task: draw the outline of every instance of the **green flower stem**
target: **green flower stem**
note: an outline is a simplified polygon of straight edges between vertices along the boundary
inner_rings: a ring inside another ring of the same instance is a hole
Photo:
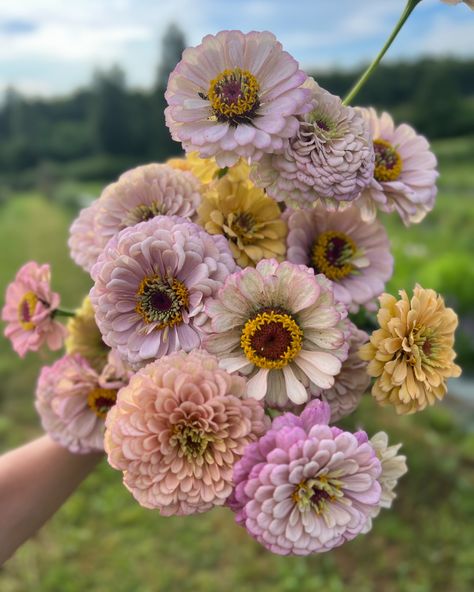
[[[360,77],[346,96],[343,101],[343,105],[349,105],[370,77],[382,59],[408,18],[416,6],[421,0],[408,0],[404,10],[394,29],[379,53],[374,60]]]
[[[76,316],[76,313],[74,311],[70,311],[57,308],[54,312],[54,316],[74,317]]]

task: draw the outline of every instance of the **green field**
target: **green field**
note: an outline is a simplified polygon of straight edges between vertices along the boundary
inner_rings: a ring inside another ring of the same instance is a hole
[[[248,592],[312,592],[316,590],[363,592],[471,592],[474,588],[472,533],[469,527],[474,521],[474,435],[460,426],[448,406],[444,404],[413,417],[398,418],[391,409],[381,409],[367,396],[357,413],[344,422],[347,427],[364,427],[370,434],[384,428],[394,442],[404,441],[403,451],[408,457],[409,472],[401,481],[396,505],[376,520],[372,532],[328,554],[306,558],[283,558],[271,555],[234,524],[231,512],[224,509],[189,518],[163,518],[138,506],[121,484],[121,476],[104,462],[45,528],[0,570],[1,592]],[[421,225],[406,229],[393,217],[385,218],[392,241],[397,268],[388,290],[411,288],[416,281],[443,292],[463,317],[457,340],[461,351],[460,362],[467,371],[474,371],[474,171],[472,165],[473,139],[443,141],[434,147],[440,159],[440,195],[435,209]],[[74,214],[37,194],[16,195],[0,207],[1,293],[20,265],[30,259],[53,264],[53,287],[62,293],[65,308],[77,306],[90,281],[69,259],[66,243],[68,226]],[[11,352],[10,343],[0,339],[0,445],[3,451],[41,433],[32,402],[35,381],[39,366],[53,359],[50,355],[30,355],[22,362]]]

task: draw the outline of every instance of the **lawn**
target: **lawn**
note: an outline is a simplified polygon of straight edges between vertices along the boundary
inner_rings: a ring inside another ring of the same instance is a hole
[[[304,558],[283,558],[271,555],[247,536],[245,531],[234,524],[231,512],[221,508],[202,516],[183,518],[163,518],[138,506],[121,484],[121,476],[104,462],[49,523],[0,570],[1,592],[227,592],[242,592],[253,589],[259,592],[308,592],[313,590],[364,592],[471,592],[474,588],[474,553],[469,526],[474,520],[474,436],[459,425],[446,404],[414,416],[398,418],[391,409],[381,409],[367,395],[357,413],[345,421],[345,427],[364,427],[370,434],[382,429],[388,432],[392,441],[404,442],[403,451],[408,456],[409,473],[402,479],[394,509],[381,513],[369,535],[361,537],[328,554]],[[473,371],[474,211],[474,172],[471,162],[474,146],[473,138],[440,142],[434,148],[440,159],[440,193],[436,208],[421,225],[406,230],[394,217],[386,217],[397,265],[389,289],[410,288],[416,281],[442,291],[463,316],[459,341],[462,348],[461,363]],[[75,307],[91,281],[70,262],[66,245],[68,227],[73,214],[36,194],[18,195],[0,207],[1,293],[22,263],[31,258],[53,264],[53,287],[62,293],[65,307]],[[5,450],[41,433],[32,403],[36,375],[41,364],[53,359],[50,355],[30,355],[22,362],[12,353],[9,343],[0,339],[0,446]]]

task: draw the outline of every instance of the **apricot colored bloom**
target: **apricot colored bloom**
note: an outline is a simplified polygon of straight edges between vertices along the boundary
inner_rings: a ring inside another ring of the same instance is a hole
[[[117,389],[103,388],[99,382],[99,374],[91,367],[87,361],[78,354],[65,356],[57,361],[50,367],[44,367],[40,374],[36,391],[35,405],[40,417],[43,428],[54,440],[74,453],[86,453],[103,450],[104,418],[110,407],[115,404]]]
[[[158,216],[150,220],[123,230],[109,242],[91,272],[95,283],[90,293],[91,301],[95,309],[97,323],[107,345],[118,350],[119,354],[131,364],[139,365],[180,349],[190,351],[200,346],[202,333],[201,326],[208,320],[204,308],[206,300],[215,294],[227,276],[235,270],[236,266],[224,236],[211,236],[199,226],[177,216]]]
[[[316,273],[322,273],[334,283],[334,295],[354,312],[361,306],[370,305],[374,299],[382,293],[393,272],[393,258],[390,252],[390,244],[385,229],[379,221],[367,223],[362,220],[358,209],[354,206],[342,211],[329,212],[320,206],[312,209],[290,210],[286,217],[288,224],[287,259],[293,263],[304,264],[314,269]]]
[[[50,268],[49,264],[41,265],[31,260],[21,267],[17,273],[14,281],[8,285],[5,297],[5,302],[2,312],[2,320],[7,323],[4,333],[7,338],[11,340],[13,348],[22,358],[29,351],[37,351],[45,344],[51,350],[57,350],[61,348],[66,334],[66,329],[62,324],[54,320],[54,314],[60,303],[60,295],[51,290],[50,282],[51,278]]]
[[[197,151],[203,157],[215,157],[219,167],[232,166],[241,157],[261,158],[262,154],[282,149],[285,141],[295,133],[298,126],[296,115],[303,113],[309,108],[309,91],[300,87],[306,79],[306,74],[298,68],[298,63],[284,50],[271,32],[251,32],[247,34],[235,30],[219,32],[216,36],[207,35],[199,46],[185,50],[181,60],[169,77],[168,87],[165,95],[169,106],[165,109],[166,122],[174,139],[182,143],[186,152]]]
[[[360,534],[380,500],[381,488],[379,481],[382,466],[364,432],[349,433],[327,425],[330,410],[325,402],[312,401],[299,417],[288,412],[275,419],[270,430],[256,442],[249,445],[234,470],[235,491],[229,500],[229,505],[236,513],[236,521],[245,526],[249,533],[270,551],[283,555],[305,555],[328,551]]]
[[[356,203],[360,209],[364,220],[369,221],[374,219],[378,209],[384,212],[397,212],[406,226],[420,222],[434,206],[437,191],[436,182],[438,176],[436,157],[430,150],[427,140],[407,124],[402,124],[396,127],[391,116],[385,112],[379,117],[373,108],[360,110],[371,130],[375,155],[375,168],[370,184],[364,189]]]
[[[308,400],[308,389],[312,384],[314,388],[331,388],[334,384],[334,378],[340,371],[342,361],[347,358],[349,345],[349,324],[346,307],[334,299],[332,283],[321,274],[315,275],[312,269],[287,262],[279,263],[275,260],[261,260],[254,269],[249,267],[228,277],[215,298],[208,301],[206,311],[209,317],[207,328],[209,335],[205,338],[204,347],[219,358],[221,366],[231,372],[239,372],[250,377],[247,387],[248,395],[259,400],[265,398],[267,405],[283,408],[290,403],[301,404]]]
[[[384,293],[379,299],[380,307],[377,317],[380,328],[373,332],[369,342],[361,347],[360,355],[363,360],[369,361],[368,374],[376,378],[371,394],[383,405],[393,404],[399,414],[415,413],[443,398],[447,391],[446,378],[460,376],[461,370],[455,363],[454,334],[458,320],[454,310],[445,307],[444,300],[432,290],[416,285],[411,300],[404,290],[400,291],[399,301],[393,296]]]
[[[128,385],[119,392],[117,404],[107,417],[105,443],[109,464],[124,473],[124,484],[143,507],[159,509],[162,515],[182,515],[205,512],[215,506],[223,505],[233,489],[232,473],[235,462],[239,460],[248,444],[264,434],[270,423],[260,403],[252,399],[245,399],[245,379],[231,375],[219,368],[216,358],[199,350],[188,354],[178,352],[151,363],[137,372]]]
[[[67,323],[67,330],[68,334],[65,342],[66,352],[69,354],[77,353],[87,360],[94,369],[100,372],[106,363],[108,354],[110,350],[103,340],[102,335],[95,321],[95,313],[88,295],[83,300],[81,307],[75,312],[75,316],[70,318]]]
[[[286,251],[285,241],[287,230],[286,224],[281,218],[281,212],[276,202],[265,194],[263,190],[256,188],[248,181],[232,182],[231,171],[212,184],[203,196],[202,202],[198,210],[198,221],[209,234],[221,234],[225,236],[237,264],[241,267],[254,265],[263,258],[275,258],[281,261]]]
[[[312,92],[312,109],[298,118],[299,124],[295,134],[289,140],[282,153],[267,155],[258,162],[252,174],[252,178],[257,185],[265,188],[269,195],[292,206],[310,207],[321,201],[326,206],[335,207],[338,203],[353,201],[370,182],[373,175],[374,165],[374,154],[368,125],[360,113],[352,107],[344,106],[340,98],[319,87],[313,79],[309,79],[306,85]]]

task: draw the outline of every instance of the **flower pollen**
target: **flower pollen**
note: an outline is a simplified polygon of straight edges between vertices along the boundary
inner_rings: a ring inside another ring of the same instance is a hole
[[[116,403],[117,391],[116,389],[95,388],[88,394],[87,403],[90,409],[99,417],[105,419],[108,412]]]
[[[259,85],[255,76],[248,71],[240,68],[226,69],[220,73],[217,77],[212,80],[209,87],[208,96],[215,118],[221,122],[229,122],[233,125],[237,125],[241,123],[247,122],[254,117],[260,103],[258,95],[259,89]]]
[[[253,318],[248,320],[243,327],[240,344],[248,360],[258,367],[266,369],[281,369],[293,360],[302,349],[303,332],[291,315],[271,309],[259,313]]]
[[[384,182],[395,181],[400,176],[402,169],[402,160],[399,154],[392,145],[388,141],[381,139],[376,139],[373,143],[375,155],[375,163],[374,178],[380,182]]]
[[[354,271],[354,265],[350,262],[357,250],[354,241],[343,232],[335,231],[327,231],[318,236],[313,244],[311,256],[311,262],[316,271],[324,274],[329,280],[340,280],[349,275]]]
[[[136,305],[135,310],[143,319],[146,324],[157,323],[156,329],[163,329],[166,327],[171,327],[183,321],[182,313],[183,309],[187,309],[189,305],[189,294],[185,285],[177,279],[167,280],[158,275],[144,277],[140,285],[136,295],[138,301]]]
[[[27,331],[35,329],[35,325],[31,319],[34,314],[36,306],[38,302],[38,298],[34,292],[30,291],[25,293],[20,302],[18,306],[18,311],[19,321],[23,329]]]
[[[292,499],[298,506],[300,510],[304,510],[309,506],[318,515],[323,513],[328,504],[343,496],[341,490],[342,482],[336,479],[330,478],[326,475],[320,475],[315,478],[300,482],[296,487],[292,495]]]

